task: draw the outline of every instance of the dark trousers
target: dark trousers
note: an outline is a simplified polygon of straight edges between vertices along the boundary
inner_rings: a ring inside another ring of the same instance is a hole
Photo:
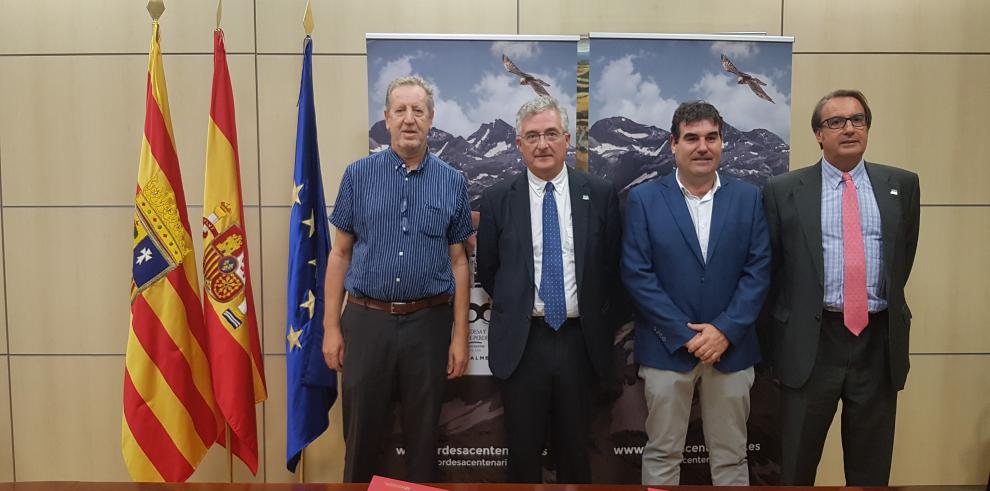
[[[589,445],[592,392],[596,382],[590,359],[587,352],[579,320],[571,319],[555,332],[540,319],[534,319],[531,324],[526,347],[519,365],[510,377],[504,381],[501,391],[504,406],[507,443],[509,451],[508,480],[515,483],[542,483],[542,454],[549,429],[551,445],[550,451],[557,468],[557,483],[589,483],[591,478],[588,450]]]
[[[887,486],[889,478],[893,443],[897,393],[892,387],[889,374],[888,333],[887,311],[871,314],[867,328],[857,338],[843,324],[842,313],[824,312],[815,364],[808,381],[799,389],[781,387],[782,449],[781,485],[813,486],[827,433],[835,413],[838,401],[842,401],[841,432],[845,475],[848,486]]]
[[[443,399],[452,322],[452,309],[450,304],[427,308],[405,316],[399,316],[348,304],[341,319],[345,348],[344,365],[342,373],[342,395],[345,450],[344,482],[369,482],[378,467],[386,432],[390,427],[391,407],[397,396],[400,405],[403,440],[406,452],[407,476],[389,476],[416,482],[434,482],[436,477],[438,425],[440,410]]]

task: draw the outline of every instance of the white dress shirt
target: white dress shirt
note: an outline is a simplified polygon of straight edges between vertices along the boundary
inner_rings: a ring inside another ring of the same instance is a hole
[[[707,251],[711,227],[713,203],[714,196],[716,192],[720,187],[720,179],[716,171],[714,186],[703,196],[699,197],[692,194],[682,183],[679,176],[679,172],[675,169],[675,177],[684,197],[689,213],[691,217],[700,246],[703,259],[707,262]]]
[[[558,175],[551,180],[554,186],[554,196],[557,209],[563,259],[564,290],[568,317],[576,317],[580,315],[578,306],[573,228],[567,170],[566,165]],[[542,274],[543,239],[542,206],[547,182],[537,176],[527,169],[529,188],[532,239],[535,288],[535,298],[532,316],[544,316],[544,303],[539,294]]]

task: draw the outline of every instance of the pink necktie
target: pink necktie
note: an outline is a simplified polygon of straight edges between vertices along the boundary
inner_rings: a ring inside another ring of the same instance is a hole
[[[858,337],[868,324],[868,311],[866,285],[866,266],[857,195],[855,186],[849,173],[843,173],[842,177],[844,186],[842,200],[842,213],[844,260],[843,300],[844,323],[848,330]]]

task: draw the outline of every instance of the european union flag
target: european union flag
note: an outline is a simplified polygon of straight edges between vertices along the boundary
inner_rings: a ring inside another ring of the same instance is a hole
[[[312,70],[312,39],[308,35],[305,40],[305,47],[298,107],[298,118],[289,243],[287,298],[286,354],[287,376],[287,469],[294,472],[304,448],[326,430],[329,424],[328,413],[337,396],[336,373],[325,364],[322,353],[324,306],[324,279],[330,247],[329,230],[321,176],[313,95]]]

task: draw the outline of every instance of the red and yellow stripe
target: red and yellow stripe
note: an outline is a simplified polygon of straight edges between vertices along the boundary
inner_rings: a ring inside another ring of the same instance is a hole
[[[141,292],[133,299],[125,365],[122,432],[122,453],[130,475],[136,481],[160,481],[179,482],[187,480],[219,436],[221,427],[216,407],[206,351],[207,333],[202,314],[195,260],[178,160],[176,155],[159,40],[159,25],[154,22],[148,68],[146,115],[138,174],[137,193],[152,180],[166,183],[166,191],[175,205],[164,218],[181,224],[181,235],[176,242],[185,242],[185,254],[171,271]]]
[[[233,97],[227,63],[222,30],[215,31],[215,50],[211,108],[208,129],[204,190],[204,218],[208,217],[225,202],[229,210],[213,224],[220,235],[232,227],[238,228],[243,236],[243,255],[244,287],[232,299],[222,302],[204,293],[204,309],[210,348],[209,354],[217,403],[225,420],[231,429],[231,450],[256,474],[258,466],[257,426],[255,404],[265,400],[267,396],[261,350],[251,284],[250,265],[244,219]],[[242,323],[234,328],[222,317],[225,311],[239,312],[242,304],[246,305]],[[204,256],[204,271],[215,272],[218,258]],[[207,250],[214,237],[211,232],[205,238]]]

